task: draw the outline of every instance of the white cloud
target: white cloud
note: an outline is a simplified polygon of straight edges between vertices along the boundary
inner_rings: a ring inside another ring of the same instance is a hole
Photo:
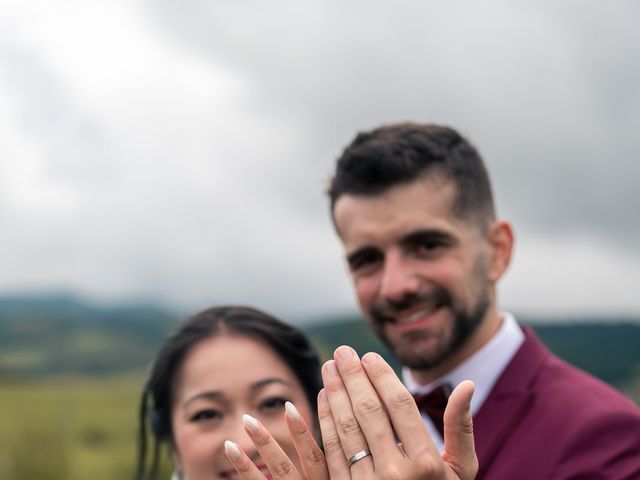
[[[593,315],[627,315],[640,312],[640,298],[635,287],[640,266],[640,258],[631,257],[623,251],[617,251],[593,238],[582,236],[564,236],[560,234],[554,237],[550,235],[539,237],[535,235],[523,236],[520,244],[516,246],[516,253],[512,269],[505,277],[502,287],[502,294],[507,306],[523,312],[551,316],[578,314]]]
[[[437,6],[413,2],[349,4],[342,2],[216,2],[204,1],[131,3],[122,0],[106,3],[71,0],[59,2],[4,2],[0,8],[0,221],[2,225],[0,292],[18,289],[69,289],[103,299],[154,297],[189,307],[214,301],[255,303],[283,314],[312,315],[355,307],[322,191],[333,160],[358,129],[403,119],[446,121],[469,135],[488,159],[501,211],[526,226],[513,270],[503,286],[507,306],[543,312],[608,309],[639,311],[631,280],[639,261],[635,245],[640,238],[640,222],[635,219],[638,138],[640,69],[626,59],[636,57],[640,43],[633,21],[634,4],[566,3],[450,2]],[[621,278],[621,282],[590,283],[585,264],[594,278]]]

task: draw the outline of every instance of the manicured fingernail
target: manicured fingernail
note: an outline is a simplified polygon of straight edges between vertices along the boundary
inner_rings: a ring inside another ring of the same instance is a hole
[[[286,414],[289,418],[290,419],[294,421],[298,421],[300,419],[300,415],[297,409],[291,402],[287,401],[286,403],[285,401],[285,408]]]
[[[227,440],[226,440],[224,444],[226,454],[230,457],[235,461],[239,461],[242,457],[241,452],[239,448],[234,442]]]
[[[257,420],[253,417],[245,413],[242,417],[244,424],[248,431],[255,434],[259,432],[260,430],[260,426]]]
[[[341,346],[336,349],[335,354],[337,358],[344,360],[346,360],[352,357],[354,353],[353,349],[347,346]]]

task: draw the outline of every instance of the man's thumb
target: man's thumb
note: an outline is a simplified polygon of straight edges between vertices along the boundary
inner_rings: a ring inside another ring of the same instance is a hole
[[[472,418],[470,408],[470,404],[474,391],[474,385],[471,381],[467,380],[459,384],[450,395],[444,415],[444,442],[445,450],[441,457],[450,466],[461,480],[473,480],[478,470],[478,463],[475,450]]]

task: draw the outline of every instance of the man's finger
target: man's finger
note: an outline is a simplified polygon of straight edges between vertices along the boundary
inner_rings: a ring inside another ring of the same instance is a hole
[[[402,444],[404,450],[412,459],[426,452],[430,455],[440,457],[439,453],[428,434],[425,428],[421,417],[412,395],[407,390],[388,363],[378,354],[374,352],[369,352],[362,357],[362,363],[368,377],[384,403],[398,438]]]
[[[334,360],[329,360],[323,365],[322,374],[326,394],[335,426],[345,458],[349,458],[356,454],[369,448],[359,422],[354,413],[352,403]],[[361,477],[373,470],[372,458],[368,456],[354,464],[350,470],[352,475]]]
[[[456,472],[461,480],[469,480],[475,478],[478,468],[478,463],[475,451],[473,432],[473,426],[470,405],[474,390],[473,382],[467,380],[459,384],[451,394],[444,414],[444,443],[445,451],[442,456],[443,460]]]
[[[360,359],[357,354],[351,347],[342,346],[335,350],[334,358],[344,384],[349,396],[355,417],[359,424],[367,443],[369,449],[372,454],[374,464],[376,469],[400,455],[400,451],[397,447],[392,426],[384,405],[366,373]]]
[[[318,415],[322,439],[329,475],[332,480],[347,480],[351,478],[345,455],[340,442],[326,394],[323,388],[319,393],[317,402],[318,408]]]

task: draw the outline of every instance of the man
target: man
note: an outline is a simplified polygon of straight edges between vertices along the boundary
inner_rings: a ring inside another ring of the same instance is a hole
[[[514,240],[511,224],[496,218],[489,179],[481,158],[472,145],[451,128],[435,125],[397,124],[359,134],[340,156],[329,189],[332,218],[343,245],[358,301],[370,326],[402,362],[405,385],[417,396],[446,391],[466,378],[475,382],[475,393],[471,405],[479,465],[478,479],[640,479],[640,412],[635,405],[610,387],[552,355],[529,328],[520,327],[513,316],[500,310],[495,287],[510,263]],[[442,417],[433,412],[422,417],[443,455]]]

